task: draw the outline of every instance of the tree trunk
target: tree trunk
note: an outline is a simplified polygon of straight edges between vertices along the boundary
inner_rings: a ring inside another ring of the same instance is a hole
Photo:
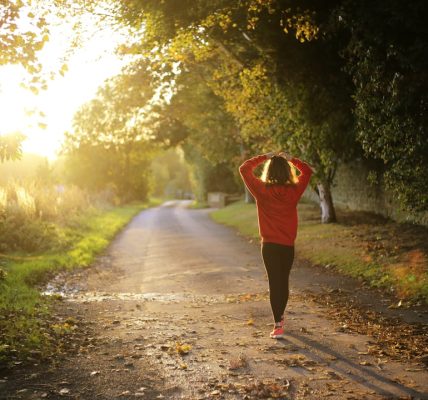
[[[321,213],[321,223],[329,223],[336,222],[336,215],[333,202],[330,185],[329,183],[318,183],[317,185],[318,193],[320,201]]]

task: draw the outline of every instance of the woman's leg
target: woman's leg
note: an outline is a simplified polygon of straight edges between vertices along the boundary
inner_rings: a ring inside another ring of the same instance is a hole
[[[294,258],[294,246],[286,246],[274,243],[262,243],[262,256],[267,273],[269,284],[270,302],[275,322],[280,322],[287,304],[289,295],[289,276]]]

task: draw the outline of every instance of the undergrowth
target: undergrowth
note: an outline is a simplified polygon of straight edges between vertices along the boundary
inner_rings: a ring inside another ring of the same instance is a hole
[[[32,253],[22,251],[4,254],[0,254],[0,362],[15,362],[26,358],[30,360],[36,354],[43,357],[48,355],[54,350],[55,338],[59,334],[56,326],[50,322],[50,306],[52,299],[42,295],[38,288],[57,272],[78,267],[86,267],[90,265],[97,254],[104,250],[117,232],[135,215],[147,205],[141,204],[133,204],[124,206],[101,209],[92,208],[78,217],[73,217],[73,223],[68,226],[54,225],[61,240],[60,245],[57,241],[51,249]]]

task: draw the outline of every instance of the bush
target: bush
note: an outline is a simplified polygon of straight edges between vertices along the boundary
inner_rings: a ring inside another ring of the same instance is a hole
[[[10,183],[4,187],[0,187],[0,252],[15,252],[20,251],[31,252],[51,250],[66,244],[59,228],[73,224],[76,217],[91,208],[91,202],[88,195],[80,189],[73,186],[67,187],[59,185],[44,186],[33,183],[23,185],[16,183]]]

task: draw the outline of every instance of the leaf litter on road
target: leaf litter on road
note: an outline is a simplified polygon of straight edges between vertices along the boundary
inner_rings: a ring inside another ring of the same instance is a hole
[[[325,314],[330,320],[334,320],[340,324],[339,329],[342,332],[353,332],[371,337],[373,339],[368,342],[367,353],[374,356],[379,359],[388,358],[399,361],[415,361],[428,368],[428,326],[418,323],[411,324],[400,321],[398,318],[391,318],[383,316],[372,310],[361,307],[354,300],[339,292],[333,293],[323,293],[321,296],[313,293],[307,293],[305,297],[310,298],[315,302],[325,305],[329,308]]]
[[[287,399],[289,395],[290,381],[286,379],[282,379],[280,382],[268,379],[256,380],[252,382],[244,383],[235,382],[223,383],[217,383],[215,390],[211,391],[209,395],[218,396],[223,393],[233,395],[239,395],[246,399],[263,399],[278,398]]]

